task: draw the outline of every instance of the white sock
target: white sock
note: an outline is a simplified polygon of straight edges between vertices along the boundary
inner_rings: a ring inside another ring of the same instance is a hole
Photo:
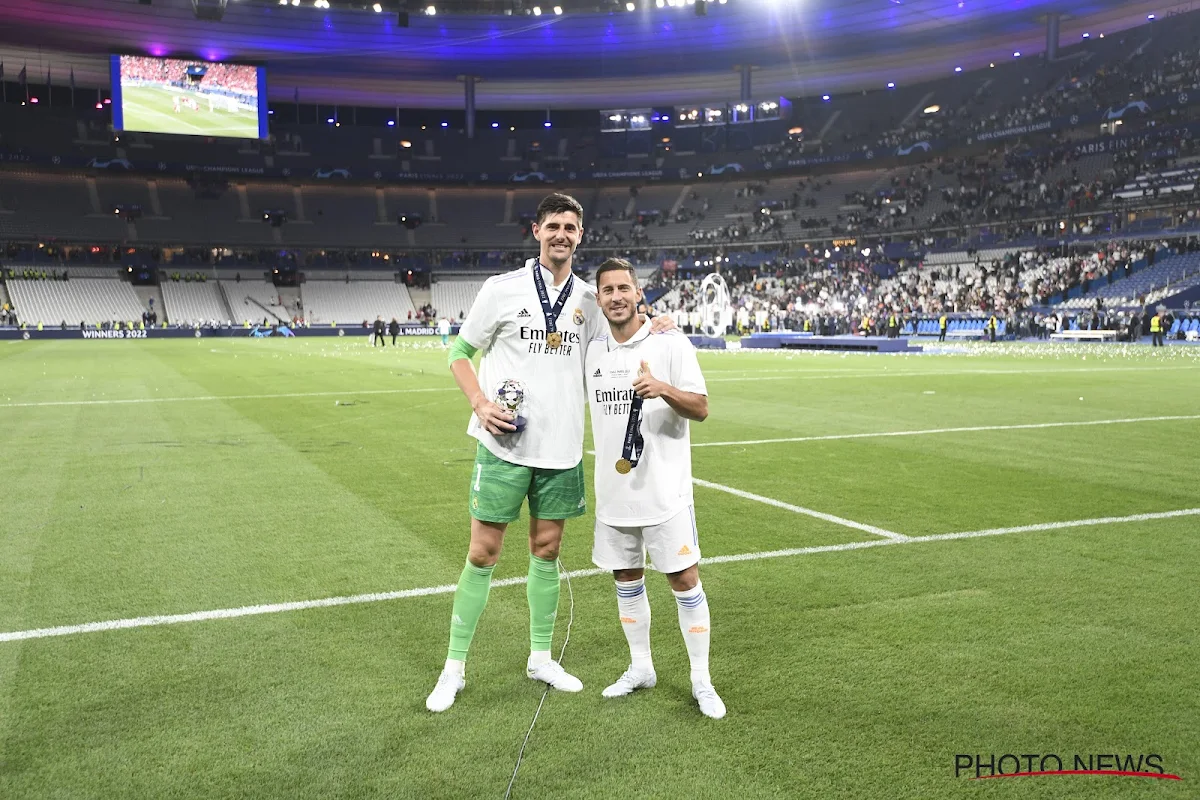
[[[689,656],[692,683],[711,683],[709,670],[710,628],[710,611],[701,583],[697,582],[694,588],[685,592],[673,592],[677,601],[679,621]]]
[[[543,651],[531,651],[527,664],[527,668],[532,669],[547,663],[551,661],[551,650],[545,650]]]
[[[632,668],[644,671],[653,671],[650,644],[650,635],[651,611],[644,585],[644,577],[628,582],[616,581],[619,614],[625,636],[629,645]]]
[[[461,677],[465,676],[465,661],[448,658],[445,663],[444,670],[442,671],[455,674]]]

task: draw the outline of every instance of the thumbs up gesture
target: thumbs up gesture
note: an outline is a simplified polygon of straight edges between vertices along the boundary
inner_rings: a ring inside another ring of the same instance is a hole
[[[635,394],[642,399],[653,399],[661,397],[670,387],[667,383],[657,380],[652,374],[647,362],[642,360],[637,377],[633,385]]]

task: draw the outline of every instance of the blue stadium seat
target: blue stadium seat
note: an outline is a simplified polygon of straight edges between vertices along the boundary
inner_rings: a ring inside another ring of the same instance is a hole
[[[1172,324],[1168,332],[1168,335],[1174,335],[1178,333],[1182,324],[1186,324],[1186,320],[1181,320],[1177,317]]]

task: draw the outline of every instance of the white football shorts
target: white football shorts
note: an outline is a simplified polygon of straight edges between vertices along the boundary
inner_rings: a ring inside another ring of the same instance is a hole
[[[668,521],[655,525],[636,527],[613,527],[596,520],[593,551],[593,563],[603,570],[644,569],[647,565],[646,555],[650,558],[650,568],[663,573],[680,572],[698,563],[701,557],[693,506],[688,506]]]

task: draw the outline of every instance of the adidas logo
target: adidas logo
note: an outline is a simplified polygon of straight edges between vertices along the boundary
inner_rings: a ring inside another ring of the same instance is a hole
[[[624,616],[620,616],[620,621],[625,624],[633,624],[638,621],[634,618]]]
[[[704,626],[697,625],[690,627],[688,632],[694,634],[698,634],[707,633],[709,629]]]
[[[452,617],[452,624],[459,625],[463,625],[464,622],[460,615],[454,614]]]
[[[676,555],[683,556],[690,555],[692,551],[686,544],[680,548]]]
[[[598,378],[602,377],[602,372],[598,367],[598,370],[597,368],[591,377]]]
[[[523,309],[517,314],[518,318],[530,318],[531,316],[527,309]]]

